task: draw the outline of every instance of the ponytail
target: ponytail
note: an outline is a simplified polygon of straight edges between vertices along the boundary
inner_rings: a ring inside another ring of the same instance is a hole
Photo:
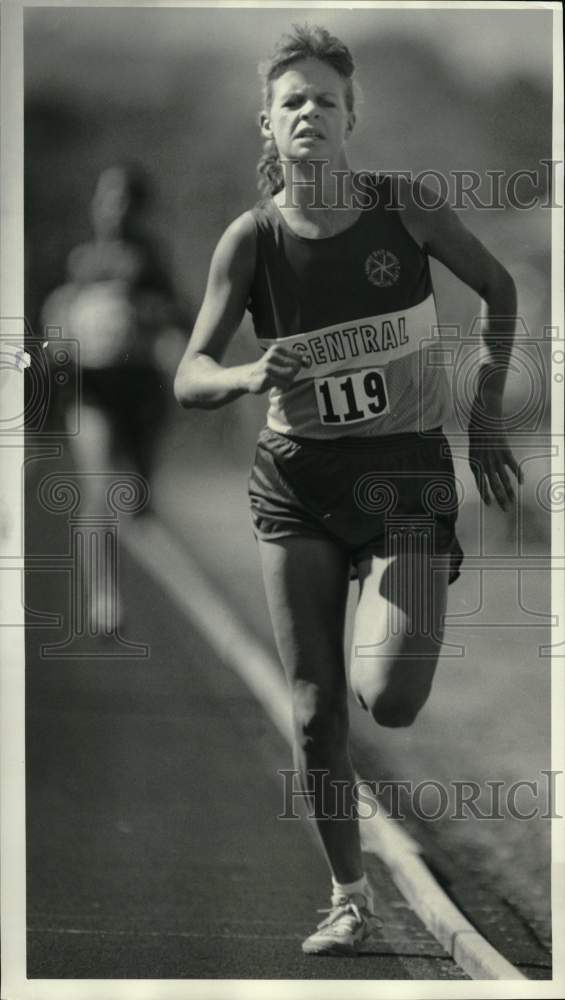
[[[257,165],[258,186],[261,194],[267,197],[273,196],[282,190],[284,186],[284,181],[282,168],[277,148],[273,139],[265,139],[263,146],[263,153]]]

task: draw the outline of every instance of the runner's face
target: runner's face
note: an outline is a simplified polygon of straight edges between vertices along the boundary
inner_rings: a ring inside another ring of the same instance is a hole
[[[333,163],[343,151],[344,141],[353,127],[355,115],[346,108],[344,81],[334,69],[322,61],[310,58],[293,65],[273,83],[271,109],[261,115],[263,136],[274,139],[281,159],[298,160],[326,159]]]

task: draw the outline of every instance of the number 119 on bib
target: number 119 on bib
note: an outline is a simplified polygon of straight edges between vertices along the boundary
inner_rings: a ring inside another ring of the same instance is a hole
[[[372,419],[389,411],[389,403],[383,371],[378,369],[371,369],[348,374],[314,379],[317,404],[321,423],[327,425],[350,424]]]

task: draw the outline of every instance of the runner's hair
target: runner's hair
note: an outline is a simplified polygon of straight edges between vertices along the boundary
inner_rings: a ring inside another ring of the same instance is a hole
[[[259,64],[259,74],[262,80],[264,109],[268,111],[272,103],[272,83],[295,62],[309,58],[315,58],[331,66],[343,79],[345,86],[345,100],[348,111],[353,111],[354,103],[353,72],[355,68],[352,56],[346,45],[321,26],[294,25],[292,32],[283,35],[276,44],[273,53],[270,58]],[[263,195],[274,195],[284,188],[283,173],[276,144],[273,139],[264,139],[263,153],[257,165],[258,187]]]

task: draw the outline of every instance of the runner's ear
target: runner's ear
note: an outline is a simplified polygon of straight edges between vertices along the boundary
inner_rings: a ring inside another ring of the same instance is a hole
[[[271,123],[270,119],[266,111],[261,111],[259,115],[259,124],[261,132],[264,138],[271,139],[273,138]]]

